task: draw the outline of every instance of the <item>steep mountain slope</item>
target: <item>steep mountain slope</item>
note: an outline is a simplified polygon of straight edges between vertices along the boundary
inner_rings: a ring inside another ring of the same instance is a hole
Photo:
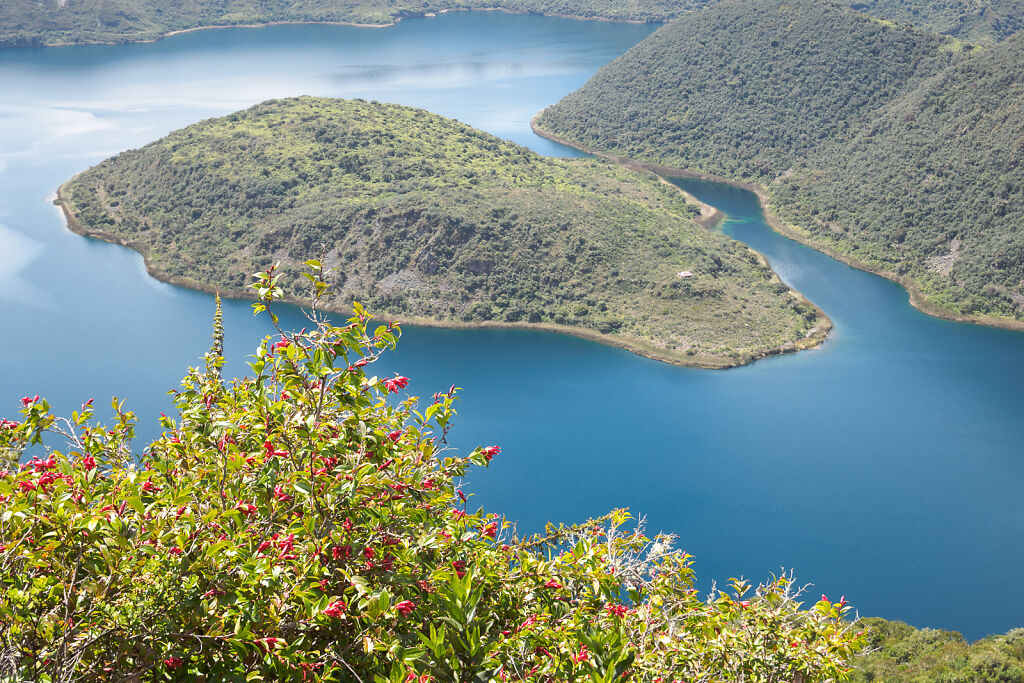
[[[1024,36],[1018,35],[988,49],[965,49],[962,43],[872,21],[834,5],[810,0],[727,0],[665,26],[538,118],[538,128],[604,152],[762,184],[776,214],[813,245],[898,279],[915,292],[915,303],[931,312],[1012,325],[1024,319],[1024,185],[1021,168],[1024,140]]]
[[[880,18],[905,24],[940,33],[952,35],[972,42],[991,43],[1000,41],[1024,28],[1024,0],[843,0],[851,7]]]
[[[932,303],[964,315],[983,314],[1024,320],[1024,35],[1018,35],[935,76],[885,108],[859,129],[851,142],[815,155],[769,189],[780,217],[804,228],[815,241],[881,269],[911,278]]]
[[[317,256],[338,269],[332,306],[347,310],[353,298],[382,314],[461,323],[501,322],[557,325],[664,358],[696,364],[729,366],[787,346],[816,343],[828,325],[744,246],[699,226],[691,218],[697,211],[669,184],[603,161],[549,159],[459,123],[416,109],[369,102],[304,98],[267,102],[242,112],[190,126],[138,150],[125,152],[83,173],[64,186],[61,195],[79,230],[133,246],[147,255],[151,271],[183,284],[240,293],[254,272],[280,260],[285,281],[298,292],[300,262]]]
[[[920,32],[888,26],[840,6],[818,0],[727,0],[669,24],[599,71],[584,87],[543,112],[537,122],[540,128],[606,152],[733,177],[769,181],[826,142],[849,133],[864,118],[949,62],[950,55],[941,51],[943,38]]]

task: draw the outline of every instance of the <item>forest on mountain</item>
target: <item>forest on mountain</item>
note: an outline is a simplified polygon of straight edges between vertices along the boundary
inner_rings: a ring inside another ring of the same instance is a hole
[[[873,16],[906,25],[910,25],[936,32],[955,36],[972,42],[985,43],[999,42],[1024,28],[1024,0],[844,0],[844,4]]]
[[[86,43],[109,43],[151,40],[171,32],[206,26],[256,25],[277,22],[337,22],[384,25],[403,18],[456,9],[500,9],[512,12],[643,22],[665,22],[712,4],[715,0],[193,0],[171,3],[160,0],[6,0],[0,4],[0,47]],[[843,0],[847,5],[885,20],[906,24],[982,43],[998,42],[1024,27],[1024,0]]]
[[[1019,35],[987,48],[872,20],[840,6],[814,0],[727,0],[668,25],[601,70],[584,87],[544,112],[536,121],[540,129],[602,152],[762,185],[773,212],[806,241],[845,259],[896,278],[916,292],[918,304],[931,312],[994,322],[1024,320],[1024,235],[1021,230],[1024,193],[1021,159],[1024,152],[1024,39]]]
[[[749,248],[693,222],[697,211],[676,188],[657,178],[602,161],[551,159],[427,111],[394,105],[306,97],[265,102],[245,111],[192,125],[138,150],[127,151],[75,177],[60,192],[78,230],[129,245],[146,254],[151,271],[178,283],[243,295],[251,274],[278,262],[282,283],[299,292],[301,263],[315,257],[337,270],[331,283],[337,293],[327,304],[342,310],[355,300],[389,316],[453,323],[527,323],[560,326],[668,359],[697,365],[734,365],[788,346],[817,343],[806,338],[812,328],[822,338],[828,321],[784,284]]]
[[[853,660],[852,683],[870,683],[877,680],[892,683],[934,683],[942,681],[972,683],[1010,683],[1024,680],[1024,629],[1014,629],[1005,634],[989,636],[970,644],[959,632],[928,628],[917,629],[901,621],[891,621],[873,617],[857,620],[857,627],[864,630],[867,641],[866,652]]]

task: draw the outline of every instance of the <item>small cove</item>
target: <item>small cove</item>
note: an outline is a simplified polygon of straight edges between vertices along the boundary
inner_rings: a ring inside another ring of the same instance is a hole
[[[576,521],[621,505],[647,516],[649,529],[676,532],[704,581],[743,574],[756,580],[784,566],[829,594],[844,592],[864,614],[906,619],[914,624],[959,629],[972,638],[1020,625],[1024,591],[1016,580],[1022,562],[1024,458],[1024,334],[930,319],[909,306],[903,289],[775,234],[764,222],[752,193],[707,181],[679,180],[685,189],[730,216],[720,228],[764,254],[783,278],[825,311],[837,326],[823,347],[719,373],[672,367],[583,340],[524,330],[451,330],[411,328],[381,373],[398,370],[414,379],[410,391],[426,396],[453,383],[465,388],[452,446],[498,443],[504,451],[489,470],[475,472],[468,486],[478,502],[535,530],[547,520]],[[209,345],[211,297],[159,283],[146,276],[137,254],[70,234],[47,198],[68,176],[104,158],[204,117],[220,115],[271,97],[307,94],[358,97],[422,106],[549,154],[573,155],[571,150],[531,134],[529,117],[584,82],[593,71],[645,36],[653,27],[490,13],[454,13],[377,30],[332,26],[286,26],[194,32],[147,45],[94,46],[0,51],[0,244],[0,302],[6,323],[0,345],[0,416],[15,417],[20,396],[40,392],[66,413],[92,395],[102,404],[116,393],[148,424],[169,405],[164,395]],[[244,302],[228,302],[228,357],[243,359],[268,330]],[[240,375],[247,367],[237,359],[228,371]],[[998,599],[980,601],[979,590],[994,592]],[[291,309],[286,324],[305,324]]]

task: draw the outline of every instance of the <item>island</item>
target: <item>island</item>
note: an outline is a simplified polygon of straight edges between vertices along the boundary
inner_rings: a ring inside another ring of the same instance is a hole
[[[383,316],[415,324],[453,326],[527,326],[579,335],[665,361],[703,367],[725,367],[821,343],[831,326],[824,314],[778,279],[764,260],[746,246],[698,223],[701,213],[690,198],[659,177],[601,160],[548,158],[465,125],[419,109],[364,101],[302,97],[269,101],[229,116],[203,121],[136,150],[126,151],[78,175],[60,189],[59,198],[73,230],[140,250],[152,275],[176,284],[237,297],[251,296],[250,276],[273,266],[291,291],[300,291],[302,263],[314,257],[335,270],[325,307],[344,312],[356,301]]]

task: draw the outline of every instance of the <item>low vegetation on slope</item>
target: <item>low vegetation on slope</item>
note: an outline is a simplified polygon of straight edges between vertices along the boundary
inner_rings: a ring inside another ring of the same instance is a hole
[[[729,365],[763,355],[791,343],[806,343],[807,332],[823,321],[744,246],[694,223],[695,210],[676,189],[656,179],[602,161],[550,159],[457,122],[416,109],[384,104],[305,97],[264,103],[227,117],[201,122],[137,150],[125,152],[74,178],[61,192],[78,230],[128,244],[146,254],[152,271],[182,283],[241,293],[251,273],[277,263],[288,284],[298,283],[301,262],[319,255],[338,271],[331,306],[344,310],[354,299],[393,316],[472,324],[490,322],[561,325],[663,357],[699,364]]]
[[[948,64],[952,56],[941,50],[944,38],[911,30],[891,27],[840,6],[818,0],[725,0],[709,8],[689,15],[662,28],[601,70],[585,86],[543,112],[536,123],[543,129],[605,152],[764,183],[832,139],[848,134],[857,123],[902,93],[906,87]]]
[[[1019,35],[948,68],[884,108],[861,127],[851,141],[817,153],[769,188],[780,217],[807,230],[813,240],[882,270],[908,277],[934,304],[963,315],[981,314],[1024,321],[1024,35]]]
[[[865,629],[869,652],[854,659],[855,670],[851,680],[857,683],[885,682],[890,683],[934,683],[938,682],[991,683],[1015,683],[1024,680],[1024,629],[1015,629],[1006,634],[988,637],[969,644],[960,633],[928,628],[916,629],[902,622],[871,618],[858,620],[857,627]]]
[[[845,4],[876,17],[980,43],[993,43],[1004,39],[1024,28],[1024,0],[844,0]]]
[[[989,316],[989,321],[1024,320],[1024,144],[1024,39],[1018,35],[987,49],[972,49],[959,42],[873,21],[837,6],[810,0],[724,0],[721,4],[668,25],[600,72],[583,88],[542,114],[540,128],[602,151],[764,184],[775,212],[813,244],[893,276],[920,292],[927,310],[968,317]]]

